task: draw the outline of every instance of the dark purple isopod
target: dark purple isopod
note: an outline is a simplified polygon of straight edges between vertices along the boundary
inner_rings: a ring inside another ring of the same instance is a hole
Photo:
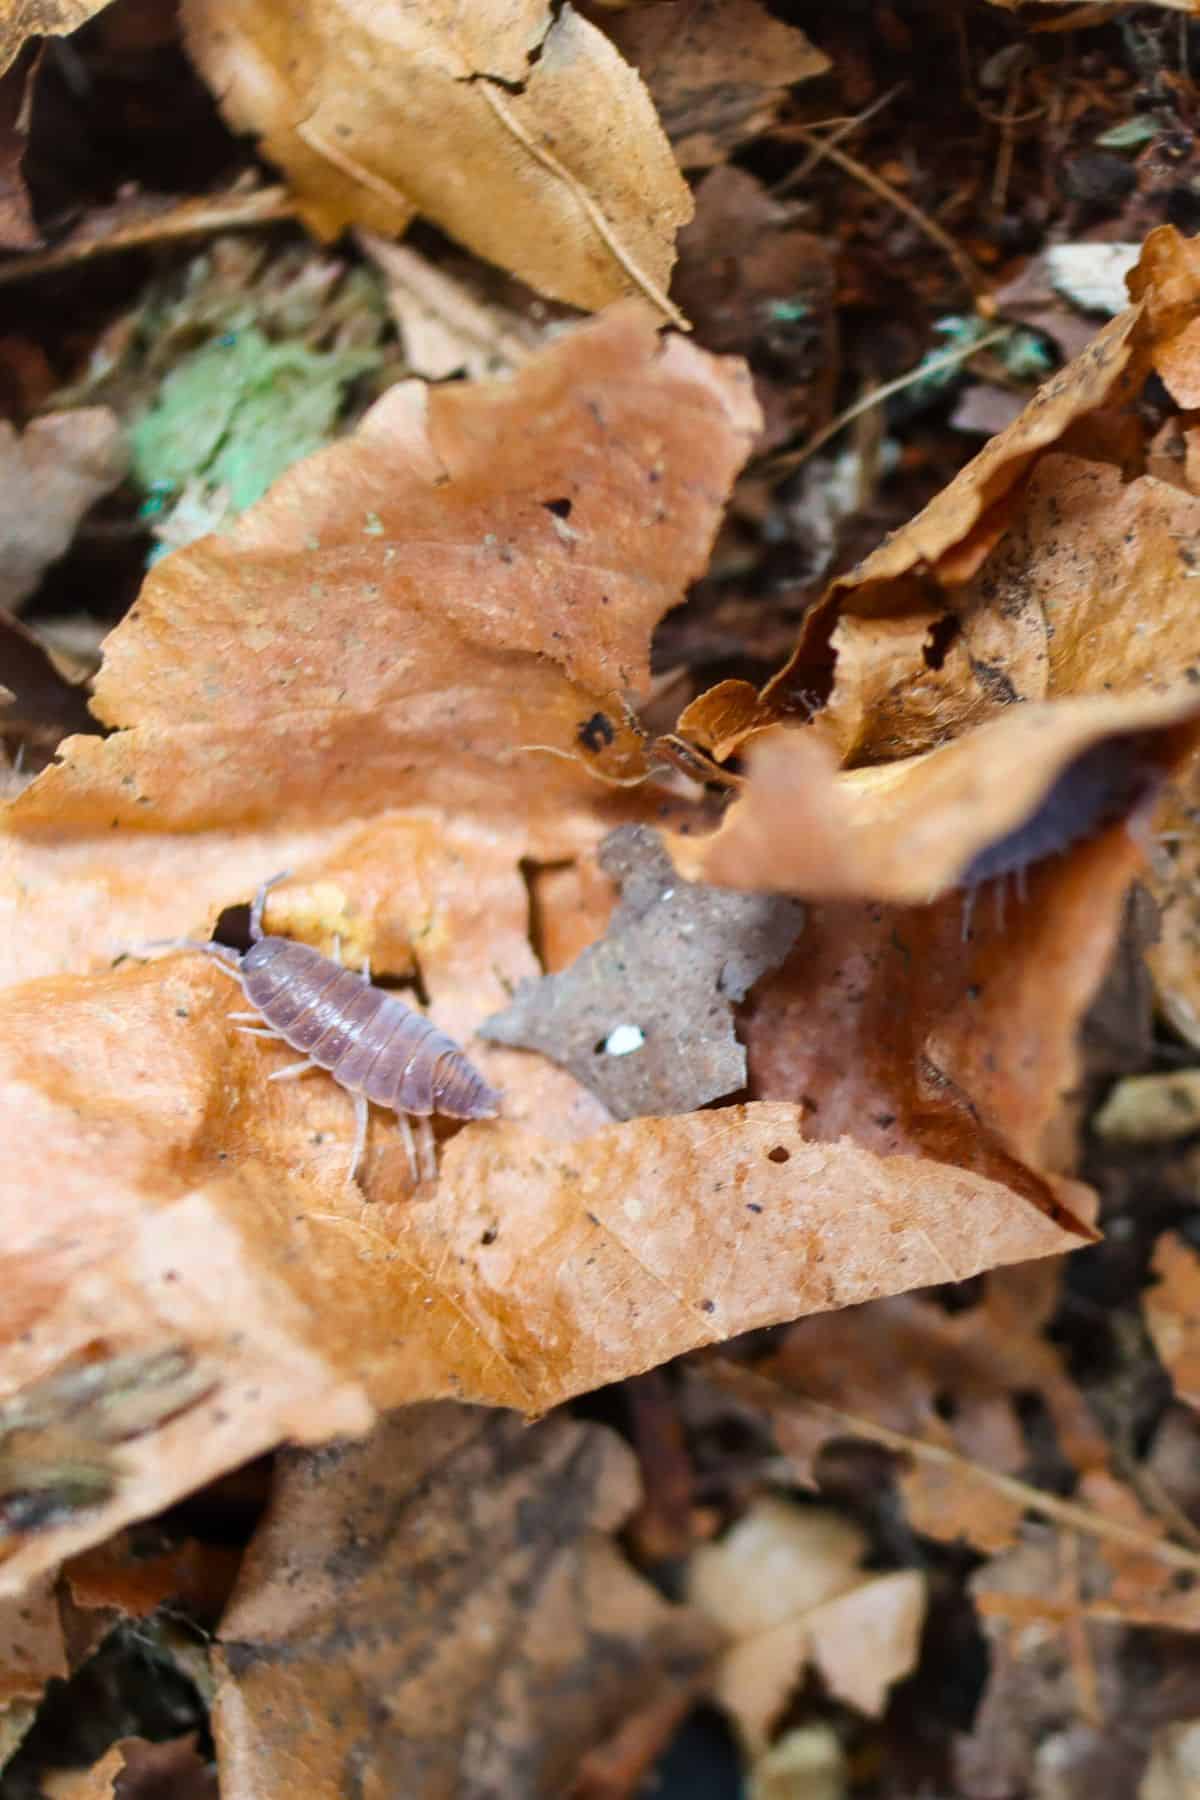
[[[416,1164],[409,1117],[422,1121],[423,1172],[429,1173],[432,1154],[431,1114],[467,1120],[495,1117],[501,1098],[448,1035],[393,995],[372,985],[367,969],[360,975],[304,944],[263,933],[262,919],[267,891],[287,876],[280,874],[263,883],[254,898],[250,921],[251,946],[243,955],[221,944],[174,940],[175,944],[212,955],[239,981],[255,1012],[231,1017],[253,1019],[247,1034],[281,1039],[303,1054],[304,1061],[275,1072],[269,1079],[285,1079],[322,1067],[355,1097],[356,1137],[348,1179],[354,1180],[365,1145],[369,1101],[393,1109],[401,1121],[415,1174]]]
[[[1020,885],[1029,866],[1058,853],[1126,818],[1152,798],[1164,779],[1162,768],[1149,755],[1151,741],[1147,734],[1132,733],[1104,739],[1072,759],[1050,785],[1039,804],[1021,823],[977,852],[967,864],[957,883],[971,895],[985,883],[1015,874]]]

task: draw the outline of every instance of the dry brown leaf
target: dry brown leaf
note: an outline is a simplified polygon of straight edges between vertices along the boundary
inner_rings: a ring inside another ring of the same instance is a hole
[[[664,0],[663,4],[630,10],[618,17],[606,11],[601,15],[604,29],[645,80],[682,167],[700,167],[722,162],[742,143],[770,129],[786,97],[788,87],[826,73],[831,61],[799,30],[776,17],[758,0]]]
[[[1007,1186],[930,1162],[804,1142],[795,1106],[755,1106],[612,1126],[576,1143],[553,1141],[516,1122],[467,1127],[446,1147],[437,1188],[416,1193],[396,1134],[373,1135],[367,1206],[345,1180],[350,1106],[332,1082],[268,1084],[264,1065],[278,1054],[230,1031],[226,979],[202,958],[175,958],[82,983],[63,978],[12,990],[0,1021],[4,1108],[0,1177],[10,1231],[6,1263],[6,1377],[19,1391],[4,1487],[14,1519],[43,1529],[15,1541],[2,1575],[8,1587],[287,1436],[307,1441],[364,1428],[377,1405],[453,1393],[539,1412],[568,1396],[761,1324],[1064,1249],[1076,1240]],[[570,1109],[553,1096],[544,1118],[569,1132]]]
[[[95,501],[115,487],[124,475],[127,459],[118,419],[108,408],[97,407],[44,415],[33,420],[21,434],[7,421],[0,421],[0,492],[4,497],[0,514],[0,606],[13,611],[35,590],[44,570],[67,550],[80,519]]]
[[[626,700],[647,686],[649,631],[703,564],[730,481],[749,449],[759,419],[744,373],[673,338],[660,345],[644,309],[630,306],[551,345],[511,382],[390,389],[354,435],[293,467],[225,537],[204,539],[156,565],[129,617],[108,640],[93,707],[106,724],[126,727],[103,742],[75,739],[11,814],[16,826],[228,831],[282,816],[337,819],[427,800],[553,814],[570,794],[596,795],[595,775],[619,778],[641,772],[640,742],[626,722]]]
[[[447,1405],[409,1410],[381,1422],[366,1442],[284,1459],[268,1518],[251,1547],[239,1589],[221,1627],[218,1661],[223,1673],[214,1711],[223,1797],[240,1800],[283,1790],[302,1767],[306,1800],[342,1800],[369,1759],[369,1789],[382,1795],[565,1794],[580,1754],[649,1697],[689,1683],[721,1640],[697,1615],[666,1603],[626,1565],[611,1538],[637,1501],[637,1479],[629,1452],[603,1428],[558,1418],[529,1427],[511,1418]]]
[[[9,68],[26,42],[35,37],[68,35],[105,8],[111,0],[8,0],[0,17],[0,75]]]
[[[267,155],[287,171],[305,220],[325,238],[354,223],[394,237],[420,213],[478,253],[555,298],[593,310],[638,291],[678,321],[665,292],[674,258],[674,234],[692,213],[690,200],[645,87],[603,34],[567,5],[550,7],[547,0],[477,0],[467,9],[437,0],[302,0],[282,13],[268,0],[186,0],[182,14],[190,52],[236,129],[257,133]]]
[[[1200,1253],[1174,1236],[1162,1236],[1155,1250],[1152,1268],[1158,1282],[1147,1289],[1142,1299],[1147,1328],[1179,1398],[1200,1409]]]
[[[756,1502],[718,1543],[699,1548],[691,1558],[688,1599],[734,1640],[717,1663],[713,1692],[734,1720],[751,1756],[760,1755],[808,1665],[819,1669],[831,1694],[873,1716],[882,1712],[890,1685],[910,1673],[915,1663],[926,1600],[924,1577],[915,1570],[868,1576],[860,1568],[869,1545],[860,1530],[837,1514],[766,1496]]]
[[[684,882],[676,875],[659,835],[646,826],[623,826],[603,841],[597,859],[600,869],[620,885],[622,896],[602,940],[586,949],[570,968],[521,986],[510,1005],[479,1027],[487,1040],[540,1052],[565,1068],[617,1118],[688,1112],[744,1087],[746,1056],[734,1033],[733,1007],[763,973],[782,962],[801,927],[804,911],[793,901],[736,893]]]
[[[494,301],[487,303],[456,275],[405,244],[395,244],[364,231],[359,234],[363,247],[385,279],[389,306],[398,329],[408,371],[432,382],[463,376],[478,380],[516,371],[545,339],[546,327]]]
[[[920,722],[936,717],[939,700],[948,692],[957,719],[961,713],[961,687],[968,672],[965,653],[952,647],[939,668],[930,632],[946,610],[945,593],[969,579],[1005,531],[1018,486],[1038,457],[1062,438],[1074,424],[1111,401],[1136,349],[1141,308],[1134,306],[1104,327],[1085,351],[1046,383],[1011,426],[991,439],[915,519],[889,536],[847,575],[838,578],[807,617],[800,645],[760,694],[745,681],[726,681],[693,703],[680,718],[678,730],[722,758],[749,735],[781,719],[806,719],[821,702],[820,727],[836,746],[840,758],[864,760],[868,745],[859,743],[860,733],[886,734],[885,756],[897,756],[937,740],[909,723],[909,708]]]
[[[926,903],[961,885],[973,886],[994,872],[1026,869],[1138,809],[1194,745],[1200,706],[1190,684],[1166,692],[1085,698],[1009,708],[976,729],[921,756],[838,775],[819,733],[780,729],[756,740],[748,755],[748,779],[717,830],[708,837],[668,837],[672,858],[682,874],[728,886],[827,898],[866,898],[894,903]]]

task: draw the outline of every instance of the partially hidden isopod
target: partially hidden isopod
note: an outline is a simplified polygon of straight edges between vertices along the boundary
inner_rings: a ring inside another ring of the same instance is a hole
[[[417,1118],[421,1135],[420,1173],[427,1176],[434,1172],[432,1114],[468,1121],[496,1116],[501,1098],[448,1035],[393,995],[372,985],[367,965],[360,975],[307,945],[263,932],[262,918],[268,890],[288,877],[286,872],[266,880],[257,891],[250,913],[250,947],[242,954],[224,945],[188,939],[167,940],[163,946],[196,950],[211,956],[238,981],[255,1012],[229,1016],[254,1023],[241,1025],[248,1035],[278,1039],[304,1054],[302,1061],[274,1072],[268,1079],[280,1081],[323,1068],[354,1097],[357,1131],[347,1180],[354,1181],[365,1148],[369,1101],[390,1108],[398,1115],[415,1177],[419,1167],[409,1118]]]

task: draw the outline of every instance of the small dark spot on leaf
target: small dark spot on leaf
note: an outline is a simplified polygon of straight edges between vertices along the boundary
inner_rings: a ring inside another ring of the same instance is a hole
[[[761,1203],[751,1202],[747,1202],[747,1209],[756,1214],[761,1214],[763,1210]]]
[[[710,1299],[705,1299],[700,1304],[700,1310],[707,1314],[711,1314],[715,1312],[716,1308],[716,1302]]]
[[[599,753],[604,747],[612,744],[615,737],[615,731],[611,722],[603,712],[596,712],[578,727],[577,738],[584,748],[593,753]]]
[[[776,1164],[784,1164],[790,1160],[790,1153],[783,1145],[773,1147],[767,1154],[767,1159]]]
[[[558,518],[564,520],[568,519],[572,510],[572,503],[570,499],[565,497],[546,501],[542,503],[544,508]]]
[[[481,1234],[480,1243],[483,1245],[491,1245],[496,1241],[499,1235],[499,1231],[497,1226],[490,1226]]]

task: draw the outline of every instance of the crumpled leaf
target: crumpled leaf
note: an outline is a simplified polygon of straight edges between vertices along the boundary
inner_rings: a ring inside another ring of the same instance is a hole
[[[364,1443],[284,1458],[269,1515],[250,1549],[239,1588],[221,1626],[214,1722],[224,1800],[278,1792],[303,1768],[305,1794],[315,1800],[342,1800],[368,1753],[372,1791],[438,1800],[467,1793],[566,1794],[579,1754],[655,1691],[666,1692],[704,1666],[720,1637],[695,1614],[667,1603],[624,1562],[611,1537],[637,1501],[633,1459],[616,1437],[599,1426],[558,1418],[534,1424],[442,1405],[404,1412],[382,1421]]]
[[[1039,457],[1076,424],[1112,399],[1133,357],[1141,309],[1134,306],[1104,327],[1084,352],[1046,382],[1013,423],[994,437],[910,523],[891,534],[853,570],[835,580],[806,618],[800,645],[760,693],[744,681],[725,681],[698,697],[680,716],[678,731],[722,760],[748,736],[782,719],[807,720],[818,703],[820,727],[843,760],[864,760],[873,744],[878,756],[895,757],[926,747],[940,735],[929,727],[943,695],[949,693],[955,719],[962,717],[961,689],[970,676],[964,652],[925,656],[934,645],[933,628],[946,613],[946,591],[970,577],[1003,534],[1022,480]]]
[[[9,1231],[5,1364],[20,1406],[50,1413],[17,1469],[16,1497],[38,1476],[38,1508],[16,1516],[43,1528],[16,1541],[0,1576],[7,1587],[288,1436],[303,1441],[363,1430],[377,1406],[453,1393],[533,1412],[704,1343],[802,1313],[1064,1249],[1076,1240],[1009,1187],[939,1164],[805,1142],[795,1106],[756,1106],[609,1126],[581,1143],[555,1142],[516,1122],[467,1127],[445,1147],[437,1187],[415,1193],[397,1133],[375,1148],[365,1178],[370,1208],[344,1179],[352,1123],[345,1095],[331,1082],[267,1083],[264,1064],[287,1056],[230,1032],[228,981],[204,959],[181,957],[81,983],[61,978],[11,991],[0,1019],[5,1119],[0,1124],[0,1184]],[[99,1396],[86,1406],[45,1403],[83,1377],[65,1374],[100,1342],[120,1352],[87,1376]],[[571,1118],[555,1099],[545,1113],[567,1132]],[[174,1388],[149,1372],[178,1368]]]
[[[602,1101],[615,1119],[686,1112],[745,1086],[746,1056],[734,1033],[732,1007],[764,972],[782,962],[804,920],[796,902],[742,895],[683,882],[676,875],[658,834],[643,825],[619,827],[599,848],[599,868],[619,884],[623,894],[602,941],[584,950],[570,968],[521,986],[511,1004],[479,1028],[490,1041],[542,1052],[567,1070]]]
[[[801,31],[773,15],[759,0],[667,0],[662,4],[632,9],[618,15],[602,13],[603,29],[645,80],[681,166],[686,168],[705,167],[723,161],[745,141],[771,129],[791,85],[821,76],[830,69],[830,61]]]
[[[1200,1253],[1173,1235],[1164,1235],[1156,1246],[1152,1266],[1156,1282],[1144,1291],[1143,1306],[1147,1328],[1179,1398],[1200,1410]]]
[[[7,421],[0,423],[0,606],[13,611],[34,591],[45,569],[68,549],[78,523],[94,502],[115,487],[124,476],[127,460],[118,421],[107,408],[95,407],[43,415],[31,421],[21,434]]]
[[[1012,706],[977,728],[924,755],[839,774],[821,735],[805,730],[778,730],[755,741],[749,752],[747,781],[715,832],[705,837],[674,835],[667,840],[676,866],[685,876],[746,889],[828,898],[864,897],[895,903],[926,903],[962,884],[973,885],[998,857],[1005,874],[1035,864],[1136,811],[1195,744],[1200,704],[1189,685],[1142,695],[1084,697],[1039,705]]]
[[[703,563],[728,483],[749,449],[758,416],[743,373],[673,338],[660,346],[644,309],[629,307],[552,345],[510,382],[428,389],[404,383],[385,394],[354,434],[292,468],[232,532],[167,558],[152,571],[134,609],[108,642],[92,705],[102,720],[126,727],[105,741],[75,739],[11,814],[18,828],[230,830],[284,817],[339,820],[415,801],[554,814],[572,793],[597,795],[595,775],[621,778],[641,771],[640,742],[625,721],[627,699],[648,683],[648,631]]]
[[[1146,875],[1146,884],[1156,904],[1158,927],[1156,941],[1147,948],[1146,959],[1154,981],[1159,1006],[1174,1029],[1192,1046],[1200,1049],[1200,804],[1200,752],[1190,758],[1165,794],[1155,816],[1156,844]]]
[[[31,38],[41,36],[65,36],[74,31],[109,4],[111,0],[10,0],[0,21],[0,75],[10,66],[26,42]]]
[[[736,1721],[750,1755],[760,1755],[808,1664],[818,1668],[831,1694],[871,1716],[882,1712],[890,1686],[910,1672],[915,1664],[926,1604],[925,1577],[916,1569],[865,1575],[861,1566],[869,1545],[862,1531],[839,1515],[770,1496],[758,1500],[716,1545],[703,1546],[693,1554],[687,1591],[692,1604],[726,1630],[734,1640],[717,1665],[714,1695]]]
[[[637,291],[678,320],[666,295],[676,230],[691,215],[691,201],[643,84],[604,35],[567,5],[551,7],[546,0],[478,0],[466,9],[435,0],[395,0],[380,9],[363,0],[304,0],[282,14],[267,0],[187,0],[182,14],[190,52],[235,129],[256,132],[267,155],[287,171],[306,221],[323,237],[335,237],[349,223],[397,236],[419,212],[475,251],[553,297],[592,310]]]

